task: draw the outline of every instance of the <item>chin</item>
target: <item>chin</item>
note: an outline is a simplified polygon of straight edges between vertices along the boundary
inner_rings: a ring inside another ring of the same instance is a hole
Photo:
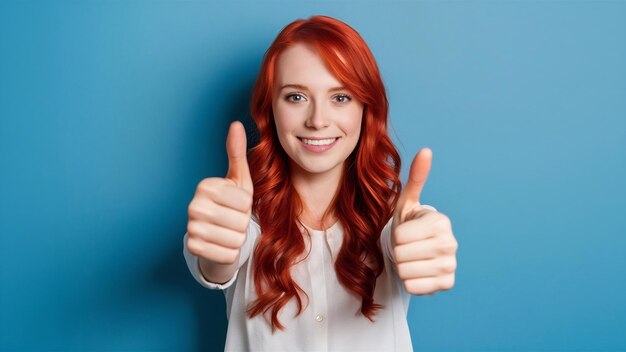
[[[303,163],[300,163],[302,162],[297,163],[300,168],[305,171],[312,174],[319,174],[327,172],[332,170],[338,166],[337,163],[326,163],[328,162],[323,163],[311,161]]]

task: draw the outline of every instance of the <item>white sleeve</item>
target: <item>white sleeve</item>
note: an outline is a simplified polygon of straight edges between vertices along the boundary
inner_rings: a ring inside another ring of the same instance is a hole
[[[385,226],[381,234],[380,240],[381,242],[381,248],[384,254],[389,258],[391,262],[396,263],[394,252],[392,247],[391,238],[391,232],[393,219],[393,215],[392,217]],[[438,211],[433,207],[429,205],[423,204],[420,206],[436,211]]]
[[[199,257],[190,253],[187,247],[187,243],[188,233],[185,233],[183,240],[183,252],[186,263],[191,274],[200,285],[209,289],[216,289],[223,290],[231,286],[236,281],[239,270],[249,257],[260,230],[258,223],[251,218],[247,231],[246,239],[240,250],[240,257],[238,267],[233,276],[228,282],[221,284],[210,282],[201,273],[199,265]]]

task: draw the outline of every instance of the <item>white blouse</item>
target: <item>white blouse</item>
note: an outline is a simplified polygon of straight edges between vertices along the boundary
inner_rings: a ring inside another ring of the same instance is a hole
[[[307,306],[307,296],[302,296],[303,310],[299,316],[294,317],[298,309],[294,297],[279,311],[278,318],[285,327],[285,332],[278,329],[272,334],[271,327],[263,316],[258,315],[251,319],[246,316],[246,306],[257,298],[253,278],[252,261],[254,245],[261,231],[257,220],[253,215],[247,229],[247,237],[241,248],[239,266],[232,279],[221,285],[207,281],[200,272],[198,258],[190,253],[186,246],[187,233],[183,240],[183,253],[190,272],[197,282],[206,288],[224,290],[227,308],[228,326],[225,347],[226,351],[412,351],[411,337],[406,319],[411,295],[405,291],[402,281],[396,273],[390,235],[392,219],[388,221],[381,234],[381,246],[386,270],[378,277],[374,297],[374,302],[385,306],[377,311],[372,322],[360,313],[361,300],[347,290],[339,283],[333,265],[342,243],[343,229],[338,221],[325,232],[307,227],[311,235],[311,243],[305,235],[306,254],[310,248],[310,255],[290,269],[292,277],[310,298]],[[430,205],[421,205],[434,210]]]

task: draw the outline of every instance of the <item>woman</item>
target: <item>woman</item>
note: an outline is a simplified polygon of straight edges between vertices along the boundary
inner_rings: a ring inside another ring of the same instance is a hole
[[[225,290],[229,323],[225,350],[265,350],[269,351],[326,350],[387,350],[410,351],[412,347],[406,318],[410,294],[430,294],[453,287],[457,246],[448,218],[431,207],[419,205],[419,195],[430,169],[431,151],[426,147],[415,157],[405,189],[401,192],[399,155],[387,133],[388,104],[383,83],[373,55],[359,34],[345,23],[326,16],[314,16],[306,20],[298,20],[284,27],[266,53],[253,92],[251,108],[261,141],[246,155],[246,135],[240,122],[231,124],[227,139],[229,169],[226,178],[207,178],[200,183],[189,206],[188,232],[184,238],[184,254],[191,273],[206,288]]]

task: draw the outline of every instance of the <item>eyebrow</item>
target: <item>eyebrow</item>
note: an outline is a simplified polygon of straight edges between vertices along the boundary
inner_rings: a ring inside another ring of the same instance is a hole
[[[306,86],[297,84],[286,84],[281,87],[280,90],[282,90],[286,88],[294,88],[296,89],[308,91],[308,89]],[[340,86],[341,87],[336,87],[329,89],[329,92],[339,91],[343,90],[347,90],[347,88]]]

